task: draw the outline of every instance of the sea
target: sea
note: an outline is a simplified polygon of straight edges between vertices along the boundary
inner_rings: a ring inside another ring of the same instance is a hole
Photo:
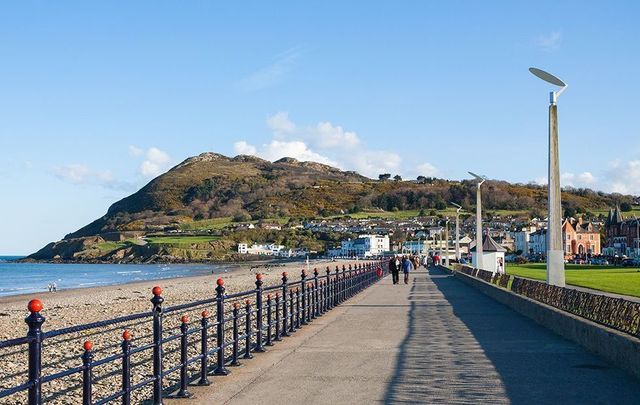
[[[26,263],[14,262],[21,256],[0,256],[0,296],[5,296],[29,293],[46,292],[50,283],[55,283],[58,290],[122,284],[139,281],[153,280],[210,274],[215,273],[223,273],[232,269],[235,265],[227,264],[214,265],[206,264],[66,264],[44,263]]]

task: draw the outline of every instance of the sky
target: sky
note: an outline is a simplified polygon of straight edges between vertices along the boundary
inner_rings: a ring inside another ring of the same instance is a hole
[[[464,1],[180,2],[159,1],[121,2],[20,1],[0,4],[0,254],[28,254],[103,215],[112,203],[128,195],[185,158],[210,150],[227,155],[252,154],[273,160],[286,156],[326,163],[374,177],[383,172],[412,179],[419,175],[466,179],[468,170],[511,182],[547,182],[547,111],[550,86],[528,73],[530,65],[551,71],[570,85],[558,101],[562,179],[565,186],[586,187],[604,191],[640,194],[640,126],[637,97],[640,92],[639,2],[539,1]]]

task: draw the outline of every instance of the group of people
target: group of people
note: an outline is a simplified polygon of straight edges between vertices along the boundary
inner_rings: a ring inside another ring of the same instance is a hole
[[[57,292],[57,284],[54,282],[48,284],[48,291],[51,292]]]
[[[400,255],[392,256],[389,262],[389,269],[392,275],[393,284],[399,284],[399,272],[402,271],[404,276],[404,283],[408,285],[409,277],[409,273],[414,270],[420,267],[421,261],[419,257],[415,256]],[[426,268],[427,264],[426,260],[423,264]]]

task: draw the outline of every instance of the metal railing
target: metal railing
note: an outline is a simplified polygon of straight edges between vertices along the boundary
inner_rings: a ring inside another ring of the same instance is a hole
[[[209,299],[165,307],[160,286],[152,288],[151,311],[50,331],[43,331],[45,319],[41,313],[44,304],[38,300],[31,300],[28,305],[29,314],[25,320],[29,328],[26,336],[0,342],[0,362],[21,360],[28,365],[25,369],[5,375],[0,390],[0,401],[15,401],[10,403],[36,405],[47,403],[77,403],[98,405],[116,401],[125,405],[150,398],[154,405],[160,405],[165,397],[185,398],[190,396],[188,385],[210,385],[210,376],[223,376],[229,374],[228,367],[238,366],[241,360],[253,358],[252,353],[261,352],[368,287],[387,272],[383,262],[368,262],[329,269],[323,275],[315,268],[312,275],[303,270],[298,281],[291,282],[287,273],[282,273],[282,284],[264,287],[261,274],[256,275],[255,289],[226,295],[223,279],[217,279],[216,296]],[[97,348],[89,338],[83,341],[78,352],[47,356],[51,349],[87,337],[98,339],[101,347]],[[109,392],[96,395],[95,386],[107,387]]]
[[[640,338],[640,303],[620,298],[578,290],[574,288],[568,288],[551,285],[544,282],[482,270],[465,266],[460,266],[455,270],[468,275],[510,290],[515,293],[603,325]]]

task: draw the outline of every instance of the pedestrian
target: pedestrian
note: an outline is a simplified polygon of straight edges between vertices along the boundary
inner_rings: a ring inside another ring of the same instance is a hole
[[[392,256],[389,262],[389,269],[392,274],[392,276],[393,284],[398,284],[399,282],[399,264],[398,260],[396,256]]]
[[[52,290],[54,293],[57,292],[57,285],[54,281],[52,284]]]
[[[402,268],[404,275],[404,284],[408,284],[409,277],[409,273],[413,270],[413,265],[410,259],[405,256],[404,256],[402,260]]]
[[[52,283],[48,283],[48,290],[51,294],[52,290]]]

